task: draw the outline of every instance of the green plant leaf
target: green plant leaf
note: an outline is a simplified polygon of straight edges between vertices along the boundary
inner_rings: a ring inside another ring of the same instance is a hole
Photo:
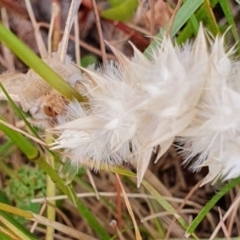
[[[98,61],[96,56],[92,54],[87,54],[89,55],[85,55],[81,60],[81,66],[85,68],[86,68],[90,65],[96,64]]]
[[[31,202],[31,199],[40,195],[46,195],[45,178],[46,176],[44,172],[36,166],[37,167],[22,166],[17,172],[15,176],[9,179],[6,188],[5,186],[5,191],[9,198],[15,202],[16,206],[22,209],[30,211],[34,213],[38,213],[40,209],[41,205],[40,204],[36,204]],[[25,219],[19,217],[17,220],[22,223],[24,223]]]
[[[6,194],[1,190],[0,191],[0,202],[7,204],[10,204],[10,202]]]
[[[12,240],[12,238],[2,232],[0,232],[0,239],[3,240]]]
[[[108,0],[108,2],[112,7],[116,7],[120,5],[122,5],[120,4],[124,1],[120,0]]]
[[[121,2],[123,3],[122,4],[114,7],[105,11],[101,12],[101,16],[104,18],[117,21],[126,21],[130,19],[133,15],[138,5],[138,0],[126,0]]]

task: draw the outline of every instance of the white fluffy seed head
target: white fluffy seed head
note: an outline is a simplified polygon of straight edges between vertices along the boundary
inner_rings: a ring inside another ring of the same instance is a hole
[[[180,140],[184,146],[183,147],[183,151],[186,158],[185,163],[192,159],[195,159],[191,167],[193,170],[197,170],[204,166],[208,166],[209,170],[209,173],[202,184],[221,178],[223,181],[240,175],[240,171],[238,165],[240,165],[239,156],[239,143],[240,111],[239,103],[240,99],[240,93],[238,89],[233,87],[236,83],[236,78],[240,78],[236,71],[236,75],[234,78],[232,66],[237,64],[232,62],[229,58],[233,52],[233,48],[226,52],[224,48],[223,38],[218,37],[212,44],[211,54],[210,55],[211,63],[208,77],[209,77],[206,87],[197,106],[197,112],[196,116],[189,127],[182,132]]]
[[[168,149],[177,135],[183,146],[184,152],[187,156],[185,162],[189,161],[197,155],[197,160],[192,165],[192,169],[198,169],[204,166],[209,166],[209,173],[204,183],[218,177],[227,179],[240,175],[240,171],[236,170],[238,164],[235,160],[239,154],[238,147],[240,117],[238,104],[240,100],[240,94],[234,85],[239,75],[237,70],[233,71],[232,66],[233,64],[229,58],[234,50],[225,51],[222,36],[212,40],[207,43],[203,27],[201,25],[195,44],[188,43],[182,47],[176,47],[166,35],[152,55],[153,59],[149,60],[133,46],[135,56],[130,60],[113,48],[112,49],[120,63],[110,62],[105,70],[92,68],[84,69],[81,84],[82,93],[89,99],[87,105],[83,105],[77,102],[70,103],[63,116],[59,117],[59,125],[55,129],[60,135],[53,145],[54,149],[63,148],[74,163],[83,164],[91,160],[93,168],[98,168],[102,163],[108,166],[120,164],[124,161],[129,161],[137,167],[138,185],[140,185],[149,162],[153,149],[160,145],[160,150],[157,158],[161,157]],[[232,152],[231,158],[226,162],[227,155]],[[208,51],[208,43],[211,47]],[[236,76],[232,78],[233,72]]]

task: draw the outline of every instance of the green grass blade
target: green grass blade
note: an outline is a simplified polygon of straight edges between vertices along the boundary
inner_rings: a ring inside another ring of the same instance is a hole
[[[192,37],[193,34],[197,35],[196,34],[196,22],[194,23],[194,18],[196,19],[198,23],[203,21],[204,27],[207,27],[211,33],[215,35],[219,33],[218,25],[217,24],[214,15],[212,14],[212,10],[216,5],[218,2],[218,0],[211,0],[209,6],[209,1],[207,0],[203,1],[205,2],[201,6],[196,12],[190,19],[186,25],[177,38],[177,43],[180,44],[184,43],[187,40]]]
[[[40,158],[34,161],[34,162],[38,164],[51,178],[53,182],[55,182],[61,191],[66,195],[67,195],[70,200],[74,203],[82,217],[87,221],[89,225],[101,239],[110,239],[110,237],[105,229],[100,225],[98,221],[95,217],[79,198],[77,196],[74,189],[70,186],[66,186],[62,180],[59,176],[54,170],[44,159]]]
[[[188,229],[188,225],[184,220],[171,205],[150,185],[147,181],[143,180],[142,184],[151,194],[151,195],[155,197],[155,198],[162,207],[169,213],[173,215],[184,229]],[[198,239],[194,233],[192,231],[191,235],[195,238],[193,239]]]
[[[17,146],[27,157],[29,159],[36,159],[39,155],[39,150],[29,141],[21,134],[13,130],[1,123],[0,124],[0,130],[2,130]],[[0,116],[0,120],[5,121],[5,119],[4,118]]]
[[[18,115],[18,117],[22,119],[26,125],[31,131],[34,135],[36,137],[40,139],[40,138],[37,133],[36,131],[29,123],[26,119],[26,118],[22,112],[16,105],[7,92],[3,86],[1,82],[0,83],[0,87],[5,95],[7,99],[17,115]]]
[[[240,53],[240,45],[238,31],[236,26],[235,23],[232,12],[230,7],[229,2],[228,0],[219,0],[219,2],[223,11],[225,16],[228,23],[231,27],[231,30],[235,41],[236,41],[238,53]]]
[[[199,0],[191,1],[193,0],[189,0],[185,2],[179,10],[177,14],[176,15],[173,25],[171,33],[171,37],[175,36],[177,33],[190,18],[198,8],[202,5],[203,1],[204,0]]]
[[[189,21],[191,24],[192,28],[192,32],[193,32],[195,36],[197,36],[199,25],[199,23],[195,15],[194,14],[190,17]]]
[[[0,232],[0,239],[3,240],[12,240],[12,238],[2,232]]]
[[[240,184],[240,176],[239,178],[233,179],[222,188],[221,188],[219,192],[217,192],[211,200],[206,204],[198,215],[193,221],[186,231],[186,235],[189,236],[194,232],[197,227],[210,210],[214,207],[217,202],[232,189],[238,185]]]
[[[56,90],[66,98],[70,100],[76,99],[80,101],[85,101],[86,99],[79,94],[55,72],[49,67],[30,49],[11,32],[7,29],[0,23],[0,40],[19,57],[25,64],[31,68],[40,76],[52,87]]]
[[[5,154],[8,153],[10,148],[13,146],[13,142],[10,140],[8,140],[8,141],[1,145],[0,148],[0,157],[3,156],[7,155]]]
[[[2,211],[0,211],[0,222],[1,222],[18,237],[21,239],[28,240],[37,240],[38,238],[31,233],[20,224],[10,215]],[[14,208],[18,210],[20,209]],[[7,206],[10,207],[12,206]]]
[[[216,19],[213,13],[212,9],[214,5],[214,1],[211,5],[209,1],[210,0],[205,0],[203,5],[202,6],[202,12],[200,16],[200,21],[202,21],[203,22],[205,27],[207,27],[210,32],[214,35],[216,35],[220,33]]]
[[[171,37],[175,36],[177,33],[184,25],[190,18],[198,8],[202,5],[203,1],[204,0],[187,0],[181,7],[175,17],[171,33]],[[148,47],[145,51],[144,54],[147,58],[151,58],[151,55],[154,50],[158,45],[158,41],[156,40],[157,39],[161,38],[162,34],[162,32],[160,32],[156,37],[156,38]]]

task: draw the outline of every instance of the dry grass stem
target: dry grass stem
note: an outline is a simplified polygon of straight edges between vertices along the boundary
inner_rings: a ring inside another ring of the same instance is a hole
[[[102,54],[101,50],[98,49],[85,42],[81,40],[79,43],[79,47],[80,46],[85,49],[94,54],[99,55],[97,56],[102,56]],[[37,24],[40,26],[38,27],[43,27],[49,29],[49,24],[41,22]],[[107,59],[114,59],[115,61],[116,57],[112,54],[106,54]],[[70,40],[75,41],[75,36],[71,35],[69,37]],[[65,33],[63,32],[65,31],[60,31],[61,34]]]
[[[58,53],[59,57],[59,60],[63,63],[65,63],[66,57],[67,49],[69,38],[70,32],[76,15],[78,10],[81,3],[81,0],[72,0],[68,15],[66,23],[62,40],[60,44],[60,48]]]
[[[0,124],[2,124],[11,129],[15,130],[15,131],[20,133],[38,143],[44,146],[48,146],[48,144],[47,144],[43,141],[33,136],[18,128],[2,120],[0,120]]]
[[[106,66],[107,60],[105,46],[103,36],[101,25],[100,19],[99,16],[97,7],[96,2],[95,0],[91,0],[92,5],[95,18],[96,24],[97,29],[100,43],[100,47],[102,56],[103,66],[107,67]]]
[[[240,199],[240,194],[238,194],[237,198],[235,200],[231,205],[229,209],[227,211],[222,219],[215,228],[210,238],[208,239],[210,240],[214,239],[216,236],[218,232],[221,227],[222,222],[225,222],[226,220],[234,209],[239,207]]]
[[[31,227],[30,232],[33,233],[34,233],[34,232],[38,225],[38,222],[36,221],[34,221]],[[40,214],[42,216],[45,210],[46,210],[47,204],[43,203],[39,212],[39,216]]]
[[[80,58],[81,58],[80,51],[80,37],[79,33],[80,35],[79,26],[78,15],[76,15],[74,21],[74,30],[75,42],[74,40],[75,44],[75,51],[76,63],[79,67],[81,63]]]
[[[77,239],[92,240],[97,240],[97,239],[90,236],[74,229],[60,223],[53,221],[51,221],[46,218],[36,214],[33,214],[34,218],[32,220],[36,221],[41,224],[54,228],[54,229],[59,231],[72,237]]]
[[[44,42],[41,35],[39,31],[39,27],[35,18],[31,4],[30,0],[25,0],[25,2],[28,12],[30,18],[33,26],[34,27],[35,39],[36,39],[41,58],[47,58],[48,55],[47,52]]]
[[[86,172],[87,174],[92,187],[93,187],[93,189],[95,193],[95,195],[98,201],[100,198],[99,193],[93,178],[91,173],[89,169],[86,169]]]
[[[124,188],[121,182],[120,178],[118,174],[116,174],[116,177],[118,181],[122,191],[124,200],[125,202],[126,207],[131,218],[134,226],[135,232],[135,234],[136,240],[141,240],[142,238],[139,230],[138,225],[135,218],[133,211],[127,196]]]
[[[149,0],[149,4],[151,13],[150,28],[150,33],[152,37],[155,35],[155,8],[154,10],[155,1],[153,0]]]
[[[53,33],[56,32],[56,29],[55,29],[57,18],[59,18],[60,11],[60,7],[58,3],[54,1],[53,0],[52,5],[51,20],[50,22],[48,36],[48,55],[51,56],[52,50],[54,48],[53,45]],[[57,30],[59,30],[58,28]]]
[[[6,47],[3,44],[2,46],[2,50],[4,58],[5,63],[6,61],[7,67],[6,65],[8,72],[15,72],[14,59],[12,52]],[[1,14],[2,22],[5,27],[9,29],[9,27],[10,29],[8,16],[6,8],[1,8]]]

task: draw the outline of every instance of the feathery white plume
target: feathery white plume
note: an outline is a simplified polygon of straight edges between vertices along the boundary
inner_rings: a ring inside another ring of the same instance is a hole
[[[107,68],[106,73],[99,71],[97,73],[90,70],[86,70],[87,77],[86,75],[82,83],[87,91],[88,104],[90,109],[86,110],[78,103],[70,104],[67,110],[66,116],[73,116],[74,114],[72,110],[78,108],[79,112],[75,110],[75,120],[71,121],[65,117],[65,121],[66,123],[55,128],[58,131],[63,131],[63,133],[56,142],[56,146],[53,148],[67,148],[72,149],[71,154],[73,161],[75,160],[80,163],[92,159],[94,163],[93,167],[98,168],[100,163],[105,163],[108,165],[114,164],[114,165],[122,163],[130,155],[129,144],[129,140],[134,136],[138,118],[134,115],[138,114],[132,110],[140,100],[137,97],[136,90],[125,82],[121,71],[112,63],[110,63]],[[67,136],[71,136],[73,132],[72,141],[76,140],[74,144],[68,145]],[[130,102],[129,96],[134,96]]]
[[[70,104],[65,114],[66,118],[61,118],[61,124],[54,129],[61,135],[53,145],[53,149],[65,148],[73,162],[82,164],[90,159],[93,161],[93,167],[97,168],[102,161],[108,165],[121,163],[123,161],[129,161],[137,165],[138,183],[139,186],[147,167],[153,150],[159,144],[161,148],[158,158],[166,152],[176,136],[190,124],[196,113],[196,106],[206,85],[210,58],[208,52],[203,28],[201,26],[194,46],[189,44],[181,48],[174,46],[169,37],[165,36],[159,46],[154,52],[151,60],[149,60],[133,46],[134,52],[134,57],[131,61],[116,50],[112,48],[120,63],[109,63],[105,71],[101,70],[85,69],[85,74],[82,81],[88,101],[87,108],[76,102]]]
[[[217,37],[215,41],[212,44],[211,60],[208,78],[208,82],[206,87],[197,106],[198,110],[195,118],[189,127],[180,134],[185,137],[179,139],[184,145],[184,150],[186,157],[185,163],[194,157],[198,156],[192,165],[192,169],[197,169],[203,166],[208,166],[209,172],[202,184],[202,185],[215,179],[216,181],[219,177],[223,180],[234,178],[240,175],[240,163],[239,159],[240,155],[240,137],[239,133],[240,121],[240,109],[239,105],[240,97],[240,93],[233,87],[239,79],[239,73],[233,77],[232,65],[240,65],[235,63],[233,64],[229,58],[229,56],[233,54],[233,49],[231,49],[226,53],[224,49],[223,37]]]

